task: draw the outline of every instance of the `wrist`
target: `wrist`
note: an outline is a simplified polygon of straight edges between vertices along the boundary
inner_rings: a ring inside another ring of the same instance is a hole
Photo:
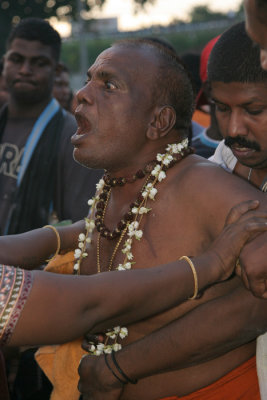
[[[124,384],[118,377],[114,372],[113,369],[111,358],[109,354],[104,354],[104,356],[99,357],[99,361],[100,361],[97,366],[97,373],[100,378],[100,380],[104,387],[108,390],[117,388],[121,388],[125,385]]]
[[[228,277],[226,274],[225,266],[223,261],[219,254],[214,250],[210,250],[206,252],[206,253],[199,257],[200,267],[197,272],[198,274],[199,284],[200,288],[204,288],[205,286],[209,286],[217,282],[224,280]]]

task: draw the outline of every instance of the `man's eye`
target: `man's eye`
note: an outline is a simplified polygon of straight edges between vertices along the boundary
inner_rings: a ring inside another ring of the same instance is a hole
[[[228,107],[224,105],[220,104],[217,104],[216,102],[215,107],[216,105],[216,110],[220,112],[224,112],[228,111]]]
[[[261,109],[257,109],[253,110],[247,110],[247,113],[251,115],[258,115],[262,113],[264,111]]]
[[[8,57],[8,60],[14,63],[18,63],[22,61],[22,58],[16,55],[12,55]]]
[[[47,60],[39,59],[41,60],[36,60],[34,63],[34,65],[38,67],[42,67],[45,66],[49,64]]]
[[[109,81],[106,81],[105,84],[106,88],[110,90],[116,89],[116,85],[113,83]]]

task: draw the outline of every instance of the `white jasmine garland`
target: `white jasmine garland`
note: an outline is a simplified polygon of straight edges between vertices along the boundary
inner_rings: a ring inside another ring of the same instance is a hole
[[[161,167],[158,163],[154,168],[151,173],[151,175],[155,176],[159,176],[158,175],[161,170]]]
[[[157,189],[156,188],[152,188],[152,190],[151,188],[148,195],[151,200],[155,200],[154,199],[157,193]]]
[[[165,158],[164,158],[162,162],[164,163],[162,164],[168,166],[173,159],[173,156],[169,154],[167,154]]]
[[[183,150],[187,149],[188,145],[188,139],[185,139],[179,143],[169,144],[166,148],[166,154],[157,154],[156,159],[158,163],[152,170],[151,175],[154,179],[153,181],[146,184],[141,194],[142,194],[143,199],[139,207],[135,206],[130,210],[135,216],[135,220],[127,224],[127,238],[125,241],[121,250],[125,257],[123,262],[118,265],[116,269],[119,271],[125,271],[130,269],[134,263],[133,261],[132,245],[134,240],[140,241],[143,235],[143,231],[138,229],[143,216],[151,211],[151,208],[146,207],[147,199],[155,200],[158,191],[155,187],[156,183],[160,182],[166,178],[166,174],[162,167],[167,166],[174,160],[173,155],[178,154],[183,155]],[[121,344],[117,343],[117,339],[119,338],[123,339],[128,336],[128,328],[118,326],[110,329],[106,332],[106,339],[105,343],[100,343],[96,346],[92,344],[89,351],[92,354],[98,356],[104,353],[108,354],[113,351],[117,351],[121,349]],[[79,272],[81,260],[89,255],[86,251],[86,243],[92,243],[92,233],[95,227],[95,221],[89,217],[85,219],[86,234],[80,232],[78,239],[78,247],[74,252],[74,257],[76,261],[74,265],[74,271]],[[94,215],[94,209],[99,199],[99,195],[102,191],[105,185],[104,179],[101,178],[96,187],[99,194],[88,201],[88,205],[91,206],[91,211],[90,215]],[[107,341],[111,339],[115,342],[111,345]]]
[[[96,189],[99,191],[103,190],[105,184],[104,179],[101,178],[97,184],[96,185]]]
[[[122,327],[120,330],[119,334],[120,338],[124,339],[124,338],[128,336],[128,329],[126,327]]]
[[[159,175],[158,176],[158,181],[161,182],[162,180],[166,178],[166,173],[164,171],[160,171]]]
[[[162,154],[158,153],[156,157],[157,161],[161,162],[163,160],[164,154]]]
[[[80,241],[84,241],[86,238],[84,233],[80,233],[78,239]]]
[[[135,238],[138,240],[140,240],[142,238],[143,234],[142,230],[137,230],[139,231],[135,231],[134,234]]]
[[[106,345],[104,348],[103,352],[100,354],[99,355],[103,354],[103,353],[107,354],[111,354],[112,352],[112,346],[110,345]]]
[[[74,253],[74,258],[76,259],[80,258],[80,257],[82,253],[81,249],[76,249]]]
[[[115,343],[115,345],[114,343],[112,347],[113,351],[117,352],[117,351],[121,350],[122,346],[121,344],[117,343]]]
[[[143,207],[142,206],[139,210],[139,214],[142,215],[140,214],[145,214],[149,212],[150,210],[151,212],[151,208]]]

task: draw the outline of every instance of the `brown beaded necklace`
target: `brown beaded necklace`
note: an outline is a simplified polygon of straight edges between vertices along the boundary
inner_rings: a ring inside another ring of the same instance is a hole
[[[151,173],[151,172],[156,164],[156,160],[153,160],[146,165],[143,170],[138,170],[132,177],[128,178],[113,178],[107,173],[102,177],[105,183],[102,192],[99,196],[99,200],[96,205],[95,222],[96,228],[102,237],[106,238],[110,240],[114,239],[120,236],[123,231],[126,227],[128,222],[131,222],[135,216],[129,210],[118,223],[115,229],[112,231],[109,230],[104,223],[104,217],[106,209],[109,199],[112,187],[119,186],[123,186],[127,183],[132,183],[139,179],[144,178],[146,174]],[[130,210],[132,207],[139,206],[142,200],[142,196],[138,196],[138,197],[134,204],[130,204]]]
[[[127,231],[128,223],[133,221],[135,215],[131,211],[128,211],[117,225],[117,227],[112,233],[106,227],[105,229],[109,231],[109,236],[106,236],[103,231],[98,230],[99,233],[97,239],[97,272],[99,273],[101,272],[100,257],[100,240],[101,236],[111,240],[115,237],[120,236],[118,241],[113,251],[109,262],[108,271],[111,271],[112,269],[114,259],[120,245]],[[139,207],[144,200],[141,194],[146,184],[153,179],[150,174],[144,184],[135,202],[130,204],[130,210],[134,207]],[[102,214],[101,221],[104,226],[104,219],[111,192],[111,187],[108,188],[106,199]],[[96,228],[98,227],[97,222],[95,222]],[[103,189],[104,192],[105,185]],[[96,207],[97,209],[97,204]]]
[[[111,178],[107,172],[104,176],[103,179],[105,183],[102,192],[99,196],[99,200],[96,205],[95,222],[96,229],[99,233],[97,239],[97,272],[101,273],[100,256],[100,240],[101,236],[109,240],[112,240],[119,237],[119,239],[113,251],[109,262],[108,271],[112,271],[113,262],[119,247],[127,231],[128,224],[134,220],[135,216],[131,211],[133,207],[140,207],[144,201],[142,194],[142,192],[146,184],[152,182],[156,179],[150,174],[157,162],[155,160],[146,165],[145,170],[139,170],[130,180],[126,178]],[[133,183],[138,179],[142,179],[149,171],[150,173],[136,199],[135,202],[130,204],[129,210],[118,223],[115,229],[111,231],[107,228],[104,222],[104,219],[111,192],[112,187],[117,186],[122,186],[128,183]],[[182,159],[193,152],[192,148],[188,147],[184,151],[183,155],[178,154],[169,165],[164,166],[163,170],[165,171],[173,166]]]

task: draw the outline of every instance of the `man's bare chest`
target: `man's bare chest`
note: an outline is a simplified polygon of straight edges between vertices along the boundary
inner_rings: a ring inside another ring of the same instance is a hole
[[[182,205],[177,201],[174,207],[166,207],[161,207],[160,203],[154,206],[149,215],[146,215],[141,222],[139,228],[142,232],[142,238],[137,238],[133,237],[131,245],[131,258],[127,259],[127,256],[124,251],[125,244],[129,237],[128,232],[123,232],[121,236],[112,240],[107,239],[103,237],[95,230],[92,236],[92,241],[87,247],[86,251],[89,255],[82,261],[81,268],[81,274],[92,274],[106,271],[115,270],[121,265],[126,262],[130,263],[132,268],[148,268],[176,260],[185,254],[194,256],[204,251],[208,246],[212,239],[206,232],[206,227],[196,222],[189,208],[185,211]]]

